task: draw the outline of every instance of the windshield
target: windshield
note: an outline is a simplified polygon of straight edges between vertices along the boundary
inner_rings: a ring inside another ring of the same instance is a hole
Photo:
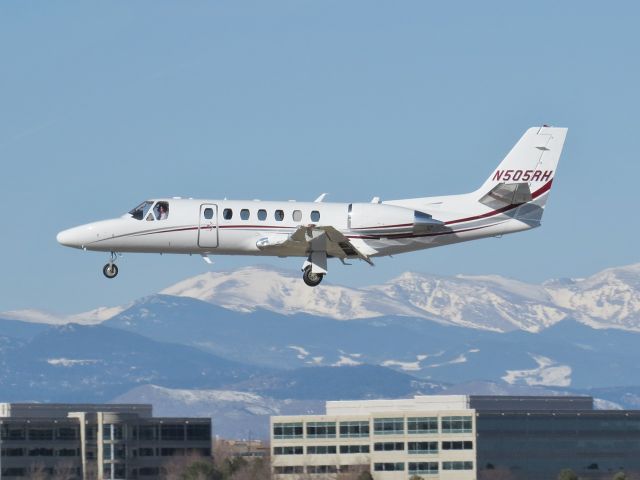
[[[142,220],[153,204],[153,201],[145,201],[130,211],[128,212],[133,218],[138,220]]]

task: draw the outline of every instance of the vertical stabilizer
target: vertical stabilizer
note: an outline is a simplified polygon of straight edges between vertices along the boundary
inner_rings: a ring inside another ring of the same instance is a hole
[[[550,189],[556,170],[567,132],[567,128],[563,128],[543,126],[528,129],[504,159],[477,191],[479,200],[491,192],[512,185],[521,185],[528,188],[533,198],[537,198]]]

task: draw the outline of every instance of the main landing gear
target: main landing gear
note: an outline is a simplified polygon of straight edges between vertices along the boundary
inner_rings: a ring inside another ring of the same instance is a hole
[[[117,254],[115,252],[111,252],[110,257],[109,263],[106,264],[103,268],[103,273],[105,277],[110,279],[115,278],[118,274],[118,268],[115,262],[117,258]]]
[[[315,251],[311,252],[308,258],[304,263],[302,267],[303,275],[303,280],[305,284],[311,287],[315,287],[321,283],[327,271],[327,252],[323,250],[321,251]]]
[[[304,268],[303,273],[303,280],[305,284],[311,287],[314,287],[320,284],[323,280],[324,274],[312,272],[312,268],[310,264]]]

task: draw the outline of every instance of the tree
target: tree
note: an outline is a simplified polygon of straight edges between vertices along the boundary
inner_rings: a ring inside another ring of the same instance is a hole
[[[215,467],[212,463],[203,459],[193,461],[187,466],[181,476],[181,480],[223,480],[224,476]]]
[[[412,475],[409,480],[423,480],[423,478],[417,475]]]
[[[569,469],[564,469],[562,470],[561,470],[558,476],[558,480],[579,480],[578,476],[577,475],[573,470]]]
[[[76,473],[76,468],[73,462],[68,460],[56,464],[52,478],[52,480],[75,480],[79,477]]]
[[[26,470],[27,476],[30,480],[47,480],[49,477],[48,469],[44,467],[44,465],[40,462],[35,462],[30,465]]]
[[[627,476],[623,471],[619,472],[614,475],[612,480],[628,480],[628,478]]]

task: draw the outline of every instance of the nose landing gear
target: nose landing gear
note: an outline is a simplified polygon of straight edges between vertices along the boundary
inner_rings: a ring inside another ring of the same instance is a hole
[[[110,279],[115,278],[118,274],[118,268],[115,262],[117,258],[117,254],[115,252],[111,252],[110,257],[109,263],[106,264],[103,268],[103,273],[105,277]]]

